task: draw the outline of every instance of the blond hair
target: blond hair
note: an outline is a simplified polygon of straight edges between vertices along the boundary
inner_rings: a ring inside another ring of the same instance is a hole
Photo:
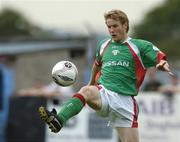
[[[129,30],[129,21],[127,16],[123,11],[119,10],[112,10],[104,14],[105,22],[108,18],[109,19],[117,20],[121,22],[121,24],[123,24],[127,23],[127,27],[126,32],[130,31]]]

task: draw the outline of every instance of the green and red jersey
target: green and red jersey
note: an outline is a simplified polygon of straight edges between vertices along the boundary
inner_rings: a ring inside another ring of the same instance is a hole
[[[95,62],[97,66],[101,66],[101,74],[99,78],[98,79],[98,83],[103,85],[108,89],[117,93],[125,95],[131,95],[135,96],[138,94],[139,88],[144,78],[147,68],[155,66],[162,59],[166,59],[166,55],[162,52],[155,46],[150,42],[144,40],[128,38],[127,40],[121,43],[115,42],[110,39],[103,40],[99,45],[98,48],[96,55],[96,59]]]

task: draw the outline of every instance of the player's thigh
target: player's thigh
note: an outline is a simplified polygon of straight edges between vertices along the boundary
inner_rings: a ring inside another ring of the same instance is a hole
[[[139,142],[139,135],[138,128],[128,128],[124,127],[126,128],[116,128],[121,141],[122,142]]]
[[[85,86],[81,88],[79,92],[85,99],[88,105],[95,110],[100,110],[101,108],[102,102],[101,104],[101,99],[100,97],[98,88],[95,86]]]

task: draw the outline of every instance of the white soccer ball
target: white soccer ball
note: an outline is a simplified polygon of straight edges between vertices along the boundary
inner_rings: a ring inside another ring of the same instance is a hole
[[[68,61],[61,61],[57,63],[56,63],[53,68],[52,71],[52,77],[55,82],[59,85],[62,86],[69,86],[75,83],[76,80],[78,75],[78,71],[77,68],[72,62]]]

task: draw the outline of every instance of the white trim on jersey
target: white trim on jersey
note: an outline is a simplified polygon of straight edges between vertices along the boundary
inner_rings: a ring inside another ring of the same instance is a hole
[[[143,68],[145,69],[145,67],[142,61],[140,54],[140,52],[137,46],[129,40],[125,41],[127,42],[135,53],[138,57],[140,61]]]
[[[100,51],[100,55],[101,57],[107,45],[111,39],[106,40],[101,46]]]
[[[153,50],[158,51],[160,51],[157,47],[153,45]]]

